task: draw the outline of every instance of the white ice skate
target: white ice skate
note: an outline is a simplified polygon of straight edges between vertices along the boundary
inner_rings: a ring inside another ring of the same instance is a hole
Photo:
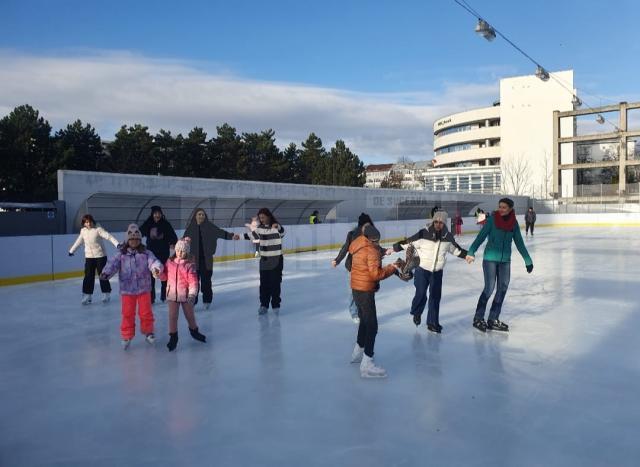
[[[155,342],[155,337],[153,333],[146,335],[145,339],[148,344],[153,345]]]
[[[81,304],[83,305],[87,305],[91,304],[92,300],[92,295],[90,294],[83,294],[83,299],[82,297]]]
[[[110,301],[110,293],[103,293],[102,296],[102,303],[106,304],[107,303]]]
[[[267,314],[268,310],[266,307],[260,306],[258,311],[258,315],[263,315]]]
[[[354,315],[351,317],[352,321],[356,324],[359,324],[360,322],[360,317],[359,319],[358,315]]]
[[[121,342],[121,343],[123,350],[127,350],[129,348],[131,341],[131,339],[123,339]]]
[[[204,305],[204,309],[207,310],[209,310],[211,306],[211,303],[205,303]]]
[[[372,358],[367,356],[368,355],[363,355],[362,361],[360,365],[360,373],[362,378],[386,378],[387,376],[386,372],[383,368],[376,366]]]
[[[361,347],[356,343],[353,350],[350,363],[361,363],[364,353],[364,348]]]

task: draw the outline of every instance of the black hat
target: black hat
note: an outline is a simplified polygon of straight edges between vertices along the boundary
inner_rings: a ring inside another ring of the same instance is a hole
[[[370,224],[366,224],[368,225],[365,225],[363,233],[365,237],[372,241],[379,241],[381,236],[380,233],[377,228]]]
[[[358,219],[358,226],[360,226],[360,227],[368,223],[373,225],[373,222],[369,215],[365,213],[361,213]]]
[[[163,214],[163,212],[160,206],[155,205],[151,207],[151,212],[152,214],[156,212],[161,212],[159,213]]]

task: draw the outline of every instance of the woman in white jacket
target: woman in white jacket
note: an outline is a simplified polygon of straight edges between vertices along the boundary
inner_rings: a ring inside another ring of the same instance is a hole
[[[447,215],[446,211],[438,211],[434,213],[432,223],[404,241],[394,244],[393,250],[397,252],[412,246],[419,258],[419,265],[414,272],[414,283],[416,290],[412,303],[411,312],[414,324],[418,326],[421,322],[421,316],[427,303],[427,290],[429,289],[427,324],[428,330],[439,334],[443,329],[439,322],[439,308],[441,296],[443,272],[446,261],[446,254],[450,253],[464,259],[468,253],[457,244],[452,234],[446,227]]]
[[[95,281],[96,269],[99,276],[107,262],[107,256],[102,239],[110,241],[113,245],[117,247],[119,243],[111,234],[101,227],[96,225],[94,218],[89,213],[82,217],[81,223],[83,226],[77,239],[71,247],[69,251],[69,256],[73,256],[75,251],[84,243],[85,257],[85,262],[83,286],[82,285],[83,297],[81,303],[85,305],[91,304]],[[100,286],[103,294],[102,299],[103,303],[109,302],[110,298],[111,287],[108,280],[100,280]]]

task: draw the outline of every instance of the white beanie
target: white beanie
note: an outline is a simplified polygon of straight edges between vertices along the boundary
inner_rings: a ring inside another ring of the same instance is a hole
[[[438,211],[434,213],[432,221],[434,222],[437,220],[442,221],[446,226],[447,218],[448,220],[448,215],[446,211]]]

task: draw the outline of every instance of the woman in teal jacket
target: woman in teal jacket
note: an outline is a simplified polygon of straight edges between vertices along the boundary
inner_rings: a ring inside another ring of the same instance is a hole
[[[533,269],[533,264],[524,243],[513,207],[515,202],[508,198],[504,198],[499,201],[498,210],[491,215],[471,246],[468,251],[466,259],[469,264],[473,262],[477,250],[488,236],[483,259],[484,289],[479,298],[474,319],[473,326],[483,332],[487,330],[508,331],[508,325],[500,321],[499,317],[510,279],[511,246],[513,241],[524,259],[527,272],[531,273]],[[484,317],[487,303],[497,283],[497,288],[487,322],[485,322]]]

